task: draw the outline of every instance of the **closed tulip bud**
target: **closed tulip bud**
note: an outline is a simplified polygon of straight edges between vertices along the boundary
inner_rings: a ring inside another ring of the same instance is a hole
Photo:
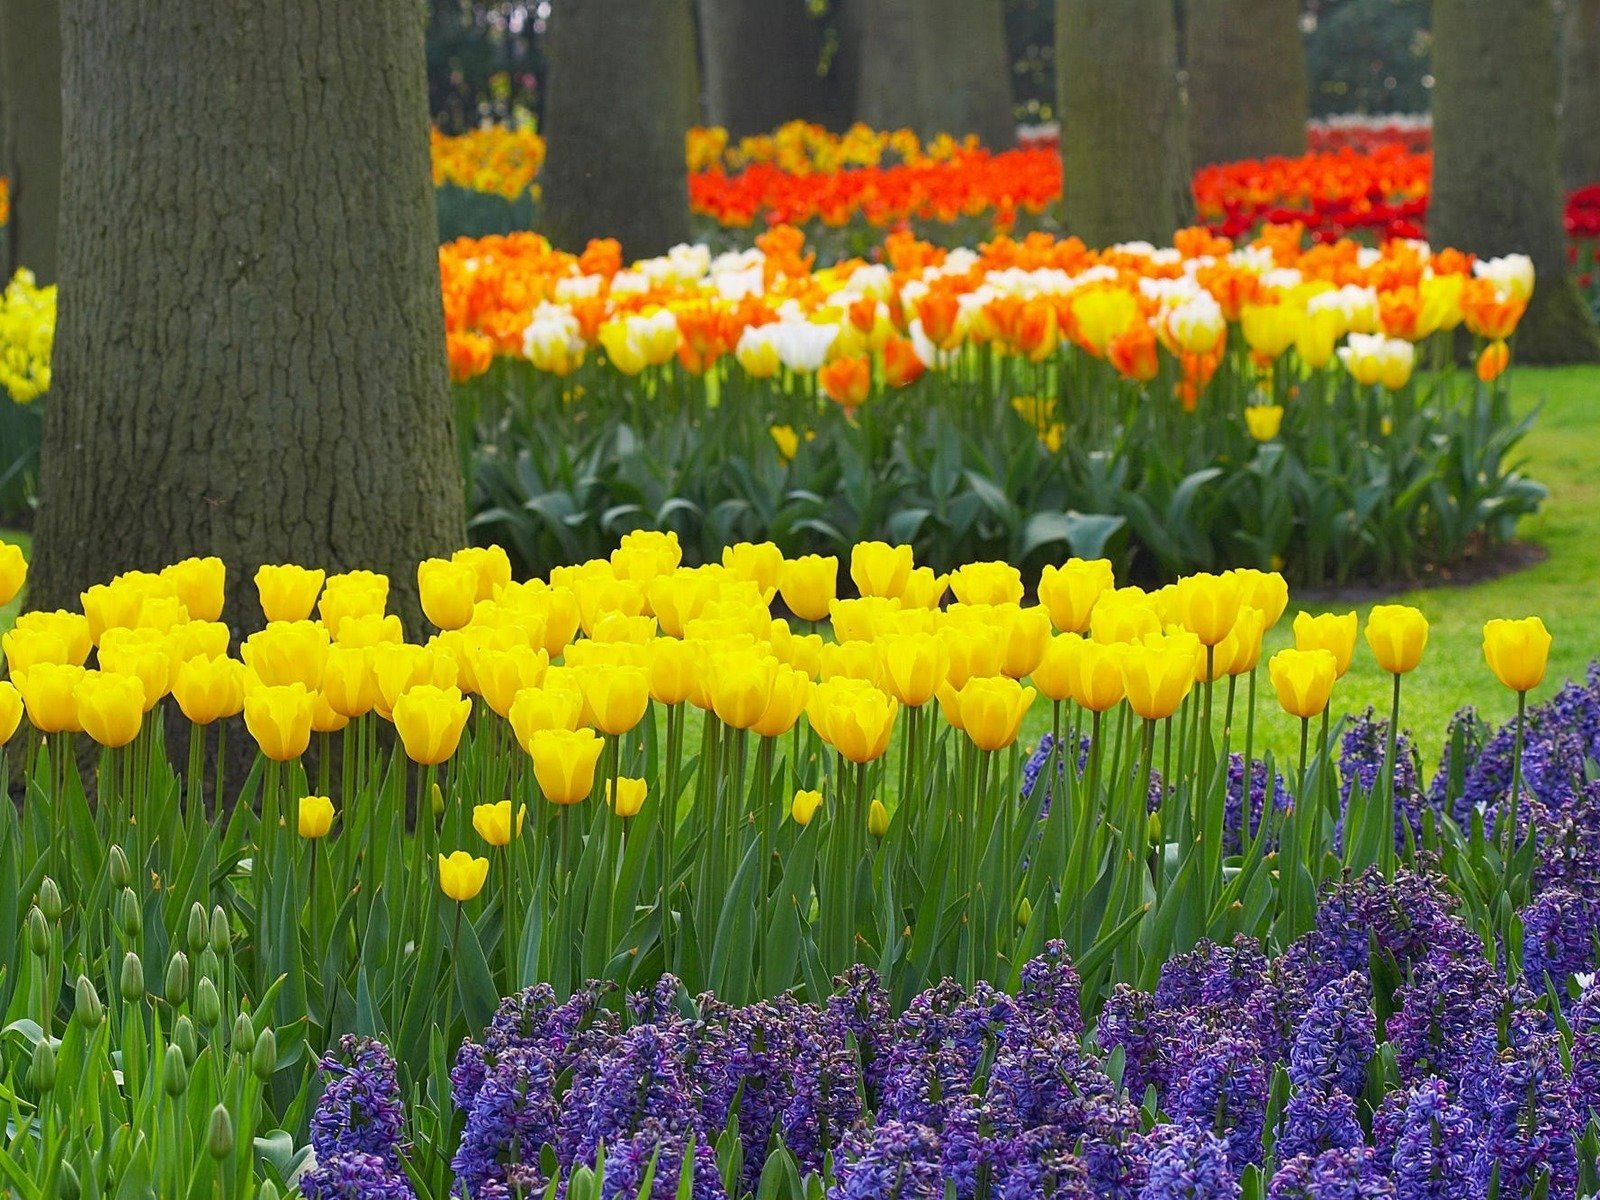
[[[409,759],[421,765],[437,765],[446,761],[455,753],[471,709],[471,702],[454,687],[443,688],[422,683],[409,689],[395,700],[392,714],[394,724]]]
[[[850,568],[851,577],[862,596],[874,596],[898,598],[904,589],[913,566],[913,548],[907,545],[891,546],[882,542],[872,541],[857,544],[852,548]]]
[[[49,952],[51,945],[50,933],[43,912],[35,905],[30,910],[28,920],[28,930],[30,950],[35,956],[43,957]]]
[[[325,573],[321,570],[309,570],[292,564],[260,566],[254,577],[262,610],[268,622],[306,620],[312,612],[324,583]]]
[[[1039,603],[1046,608],[1056,629],[1063,632],[1082,632],[1088,628],[1093,610],[1101,595],[1114,586],[1113,570],[1109,561],[1103,559],[1089,560],[1074,558],[1059,567],[1050,564],[1043,569],[1038,587]]]
[[[430,808],[433,815],[436,819],[443,815],[445,808],[443,793],[440,784],[436,781],[431,784],[430,795]]]
[[[1163,719],[1174,714],[1192,687],[1196,676],[1192,639],[1188,645],[1180,641],[1161,639],[1152,643],[1142,643],[1124,646],[1119,651],[1124,688],[1130,705],[1138,716],[1147,720]]]
[[[197,901],[191,906],[186,934],[190,955],[197,955],[205,948],[207,935],[207,912],[202,904]]]
[[[1275,654],[1269,662],[1269,672],[1281,706],[1292,716],[1302,719],[1309,719],[1322,713],[1328,704],[1337,675],[1335,659],[1329,651],[1319,649],[1311,650],[1286,649]]]
[[[26,578],[28,565],[20,546],[13,543],[0,542],[0,606],[10,604],[20,592]]]
[[[803,827],[808,825],[823,803],[822,792],[815,790],[799,790],[793,795],[790,811],[790,817],[798,825]]]
[[[12,681],[22,697],[30,723],[41,733],[81,732],[75,695],[75,690],[85,673],[84,668],[73,664],[39,663],[13,674]]]
[[[282,686],[261,686],[247,691],[243,708],[247,729],[265,756],[279,762],[291,761],[301,756],[309,745],[316,695],[299,682]]]
[[[124,1000],[131,1003],[143,999],[145,992],[145,985],[142,961],[137,953],[130,951],[124,955],[119,984],[120,992]]]
[[[1019,904],[1017,912],[1017,923],[1019,928],[1025,929],[1031,923],[1033,908],[1029,899],[1025,895]]]
[[[1052,632],[1052,626],[1047,611],[1039,606],[1023,609],[1009,608],[1010,618],[1006,624],[1002,668],[1004,674],[1018,680],[1032,674],[1042,660]]]
[[[92,1031],[98,1028],[105,1016],[104,1006],[92,981],[85,975],[79,974],[75,989],[75,1017],[86,1029]]]
[[[41,881],[38,894],[38,905],[46,920],[53,922],[59,921],[65,910],[65,904],[59,887],[53,877],[46,875]]]
[[[299,799],[297,818],[298,833],[303,838],[313,840],[323,838],[330,832],[335,812],[331,798],[324,796],[309,796]]]
[[[97,671],[86,671],[78,683],[74,692],[78,710],[78,723],[97,744],[109,748],[119,748],[132,742],[139,732],[145,708],[145,686],[136,676]]]
[[[131,887],[134,878],[132,868],[122,846],[113,843],[108,853],[108,878],[113,887],[122,888]]]
[[[1552,638],[1541,619],[1535,616],[1518,620],[1498,619],[1488,621],[1484,627],[1483,646],[1486,661],[1498,680],[1511,691],[1524,693],[1538,686],[1544,680]]]
[[[869,834],[876,839],[881,839],[887,834],[890,821],[889,813],[880,799],[874,797],[869,807],[867,824]]]
[[[208,933],[209,947],[219,958],[228,951],[231,940],[230,928],[227,913],[220,905],[214,905],[211,911]]]
[[[586,667],[578,673],[582,693],[598,729],[609,736],[619,736],[630,731],[642,720],[650,699],[649,674],[642,666],[611,665]]]
[[[187,1091],[189,1083],[189,1069],[186,1059],[185,1053],[176,1042],[167,1046],[162,1071],[162,1082],[163,1090],[169,1098],[176,1098],[181,1096]]]
[[[1280,434],[1284,412],[1282,405],[1260,404],[1251,404],[1244,409],[1245,422],[1250,436],[1258,442],[1267,442],[1275,440]]]
[[[61,1200],[78,1200],[81,1195],[81,1183],[77,1170],[70,1161],[62,1160],[59,1165],[59,1174],[58,1181]]]
[[[226,566],[219,557],[187,558],[164,569],[161,574],[173,587],[192,620],[214,622],[220,618],[224,605],[226,577]]]
[[[116,912],[117,924],[123,935],[130,940],[137,939],[142,932],[143,918],[137,895],[131,888],[125,888],[119,893]]]
[[[240,1012],[236,1018],[230,1036],[230,1047],[234,1053],[243,1056],[252,1053],[256,1040],[256,1032],[252,1021],[248,1013]]]
[[[258,1080],[263,1083],[269,1082],[276,1070],[278,1053],[275,1031],[269,1026],[262,1030],[256,1039],[251,1054],[251,1064],[252,1070]]]
[[[214,1161],[221,1162],[231,1157],[234,1152],[235,1142],[232,1119],[225,1105],[219,1103],[213,1108],[209,1122],[206,1143],[208,1152]]]
[[[631,818],[638,815],[647,796],[648,787],[647,781],[641,778],[619,777],[615,782],[616,786],[614,792],[611,779],[606,781],[606,800],[619,818]]]
[[[1402,605],[1376,605],[1370,611],[1365,632],[1366,640],[1381,668],[1391,674],[1405,674],[1415,669],[1419,664],[1428,639],[1429,625],[1422,613],[1416,608]]]
[[[275,1184],[270,1180],[263,1180],[257,1189],[257,1200],[280,1200],[280,1194]]]
[[[57,1063],[55,1049],[49,1036],[41,1036],[36,1043],[29,1070],[29,1082],[33,1089],[41,1095],[50,1092],[55,1085],[57,1074]]]
[[[513,838],[512,801],[506,800],[495,803],[474,806],[472,821],[474,829],[485,842],[492,846],[502,847],[508,844]],[[516,813],[515,835],[520,836],[527,810],[519,806]]]
[[[1344,614],[1327,613],[1318,615],[1302,612],[1296,614],[1293,625],[1296,648],[1302,650],[1325,649],[1334,656],[1337,675],[1342,678],[1349,668],[1352,659],[1358,631],[1358,619],[1356,613],[1352,611]]]
[[[168,1003],[175,1006],[181,1005],[188,1000],[190,985],[190,968],[188,956],[182,950],[173,952],[166,969],[164,983],[164,996]]]
[[[817,622],[825,619],[836,596],[838,560],[835,556],[804,555],[798,558],[784,562],[778,577],[778,588],[785,604],[796,617],[806,621]]]
[[[595,767],[605,742],[592,730],[585,728],[574,731],[555,729],[539,731],[532,736],[529,751],[533,760],[535,775],[542,793],[549,802],[561,805],[572,805],[584,801],[592,791]]]
[[[480,893],[487,876],[489,864],[486,858],[475,857],[464,851],[457,850],[447,856],[442,854],[438,855],[439,880],[441,891],[452,900],[462,903],[472,900]]]
[[[1231,573],[1220,574],[1200,573],[1180,579],[1177,585],[1177,598],[1182,624],[1197,636],[1204,646],[1215,646],[1224,640],[1235,625],[1244,597],[1244,590],[1238,578]]]
[[[21,695],[14,685],[8,681],[0,681],[0,746],[4,745],[15,733],[19,727],[24,711],[24,707]]]

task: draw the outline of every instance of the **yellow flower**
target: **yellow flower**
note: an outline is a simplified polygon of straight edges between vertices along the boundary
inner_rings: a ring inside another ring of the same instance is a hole
[[[926,633],[888,635],[877,640],[876,645],[884,688],[901,703],[918,709],[932,699],[948,676],[950,654],[946,641],[938,635]]]
[[[74,692],[85,672],[83,667],[73,664],[40,663],[13,674],[12,681],[23,699],[30,722],[40,733],[81,732]]]
[[[97,657],[99,667],[104,671],[137,677],[142,681],[145,709],[149,712],[169,691],[176,667],[168,648],[170,635],[148,628],[111,628],[104,632]]]
[[[1160,719],[1173,715],[1190,690],[1195,680],[1195,660],[1191,642],[1158,638],[1150,641],[1119,647],[1120,666],[1127,699],[1137,715],[1147,720]]]
[[[16,731],[20,724],[24,709],[22,696],[15,686],[7,681],[0,680],[0,746],[4,745]]]
[[[1337,676],[1342,678],[1350,667],[1358,631],[1358,618],[1354,611],[1343,614],[1329,613],[1315,615],[1303,611],[1296,614],[1293,625],[1296,648],[1301,650],[1324,649],[1330,652],[1335,659]]]
[[[790,818],[798,825],[803,827],[808,825],[817,811],[821,808],[823,801],[822,792],[814,790],[797,790],[791,801]]]
[[[1106,712],[1125,698],[1120,647],[1080,639],[1069,644],[1068,673],[1072,701],[1090,712]]]
[[[775,424],[769,427],[769,432],[774,442],[780,456],[785,463],[791,462],[797,454],[799,443],[799,437],[792,425],[784,424]]]
[[[824,740],[852,762],[863,763],[875,760],[886,752],[899,706],[895,700],[868,682],[838,677],[814,689],[807,711],[813,726]]]
[[[404,641],[404,633],[400,617],[396,614],[369,613],[358,616],[343,617],[337,630],[333,632],[333,641],[336,645],[355,648],[364,648],[387,644],[397,644]]]
[[[1288,604],[1288,588],[1284,577],[1276,571],[1265,572],[1252,568],[1241,568],[1234,571],[1244,590],[1244,603],[1259,610],[1264,616],[1264,628],[1269,629],[1275,626]]]
[[[949,585],[957,600],[965,604],[982,604],[995,605],[1020,602],[1024,592],[1019,569],[1006,562],[979,562],[962,565],[949,575]]]
[[[1054,702],[1061,702],[1071,698],[1072,661],[1075,654],[1075,646],[1082,644],[1083,639],[1075,632],[1050,637],[1040,661],[1031,674],[1031,680],[1041,693]],[[1120,694],[1120,675],[1117,682]]]
[[[1523,693],[1536,687],[1544,680],[1552,638],[1539,616],[1532,616],[1518,620],[1496,619],[1488,621],[1484,626],[1483,647],[1486,661],[1499,681],[1510,690]]]
[[[1150,598],[1136,588],[1124,588],[1106,592],[1094,608],[1089,622],[1094,641],[1105,644],[1142,642],[1146,637],[1162,632],[1162,620]]]
[[[325,573],[321,569],[311,570],[292,564],[278,565],[263,565],[257,571],[254,578],[263,612],[268,622],[305,620],[309,618],[324,583]]]
[[[1052,627],[1048,612],[1039,606],[1021,609],[1010,606],[1005,611],[1009,613],[1004,630],[1003,673],[1015,679],[1031,675],[1042,660],[1051,637]]]
[[[348,718],[360,717],[371,711],[379,699],[378,684],[373,668],[374,654],[372,648],[335,644],[330,647],[323,674],[321,692],[334,710]]]
[[[1000,675],[1005,648],[989,630],[946,626],[939,634],[948,652],[948,664],[946,668],[946,682],[958,692],[970,678]]]
[[[469,651],[469,657],[479,693],[491,710],[506,718],[518,694],[525,689],[538,686],[542,682],[549,665],[549,655],[541,648],[535,649],[525,645],[515,645],[502,649],[484,647]]]
[[[90,626],[91,638],[97,645],[107,628],[131,628],[137,625],[146,598],[142,589],[125,582],[114,582],[110,584],[96,584],[80,594],[80,601]]]
[[[28,565],[20,547],[13,543],[0,542],[0,607],[9,604],[20,592],[26,578]]]
[[[327,627],[308,620],[273,622],[246,639],[241,647],[241,658],[265,685],[278,686],[299,682],[309,690],[319,690],[329,653],[330,639]]]
[[[185,717],[195,724],[208,725],[220,719],[235,716],[241,711],[244,703],[245,669],[242,663],[224,656],[212,658],[198,656],[181,663],[172,680],[172,693]]]
[[[78,711],[78,724],[99,745],[110,748],[122,747],[132,742],[139,732],[145,708],[144,685],[137,676],[98,671],[86,671],[73,691]]]
[[[1277,438],[1280,433],[1284,411],[1282,405],[1252,404],[1243,409],[1247,428],[1252,438],[1259,442],[1268,442]]]
[[[196,657],[213,658],[227,655],[232,633],[226,624],[214,621],[194,620],[174,628],[166,635],[165,644],[169,657],[175,666]]]
[[[463,903],[474,899],[482,889],[487,876],[489,865],[487,858],[475,857],[464,851],[458,850],[447,856],[440,854],[438,858],[440,889],[447,897],[459,903]]]
[[[1237,622],[1227,638],[1217,646],[1214,658],[1214,678],[1243,675],[1255,670],[1259,663],[1267,620],[1266,615],[1259,609],[1247,604],[1240,612]]]
[[[219,619],[224,606],[226,577],[226,566],[219,557],[189,557],[164,569],[161,574],[173,587],[179,600],[187,611],[191,620],[213,622]]]
[[[1269,673],[1281,706],[1291,716],[1306,719],[1319,715],[1327,708],[1337,676],[1336,662],[1332,653],[1323,649],[1302,650],[1286,649],[1275,654],[1269,662]]]
[[[384,719],[390,719],[395,704],[401,694],[415,686],[426,684],[441,688],[454,687],[458,679],[458,669],[455,659],[443,649],[433,645],[423,646],[402,643],[380,645],[371,650],[371,667],[376,687],[373,707]]]
[[[312,721],[312,732],[328,734],[340,731],[349,724],[350,718],[333,708],[325,692],[320,690],[314,694],[314,702]]]
[[[0,647],[3,647],[8,668],[13,674],[39,663],[64,663],[73,662],[68,644],[58,634],[42,628],[28,629],[17,628],[7,631],[0,639]]]
[[[326,579],[317,610],[321,620],[331,634],[338,634],[345,618],[385,613],[389,587],[388,577],[365,569],[330,576]]]
[[[593,730],[585,728],[576,730],[546,729],[533,734],[528,748],[534,763],[535,775],[542,793],[549,802],[561,805],[574,805],[586,800],[593,788],[595,767],[604,745],[603,740]]]
[[[1415,669],[1419,664],[1428,639],[1429,625],[1422,613],[1414,607],[1401,605],[1376,605],[1370,611],[1365,632],[1367,642],[1382,669],[1392,674],[1405,674]]]
[[[649,674],[643,667],[635,666],[587,666],[577,673],[584,699],[598,729],[609,736],[619,736],[633,729],[642,719],[650,701]]]
[[[313,713],[317,697],[300,682],[286,685],[275,686],[261,685],[246,688],[243,710],[247,729],[265,756],[276,761],[291,761],[304,753],[309,743]]]
[[[583,711],[582,695],[572,687],[548,686],[548,675],[546,686],[525,688],[517,694],[507,715],[518,741],[526,752],[532,753],[533,738],[540,732],[548,730],[573,730],[577,728]]]
[[[1178,580],[1176,596],[1182,624],[1197,636],[1204,646],[1215,646],[1224,640],[1235,626],[1244,598],[1244,590],[1238,577],[1230,572],[1218,575],[1202,572]]]
[[[949,581],[949,575],[936,575],[931,567],[915,568],[908,574],[899,598],[904,609],[932,610],[938,608]]]
[[[1319,370],[1327,365],[1334,357],[1336,340],[1344,332],[1341,314],[1333,309],[1324,307],[1305,312],[1305,317],[1296,334],[1295,348],[1304,364],[1313,370]]]
[[[723,655],[713,666],[708,683],[713,710],[723,723],[735,729],[750,729],[759,721],[770,703],[778,666],[776,657],[735,652]]]
[[[478,577],[477,600],[491,600],[502,587],[510,583],[512,576],[511,562],[506,551],[500,546],[493,545],[484,547],[467,547],[456,551],[451,557],[453,562],[470,565]]]
[[[785,604],[796,617],[813,622],[825,619],[836,596],[838,560],[835,556],[806,555],[784,562],[778,577],[778,587]]]
[[[417,578],[421,606],[428,621],[442,630],[460,629],[470,621],[475,603],[479,598],[479,573],[472,562],[452,559],[431,558],[418,563]]]
[[[17,617],[12,628],[0,641],[6,648],[9,668],[14,671],[27,664],[12,661],[11,643],[13,638],[49,637],[59,644],[59,649],[50,649],[47,654],[36,648],[34,661],[50,661],[84,665],[93,646],[89,621],[81,614],[64,610],[25,612]]]
[[[769,702],[760,718],[752,727],[759,736],[769,738],[780,737],[791,729],[805,710],[812,686],[809,678],[803,671],[780,663],[775,670]]]
[[[764,597],[770,597],[778,586],[785,563],[781,550],[771,542],[757,543],[739,543],[723,548],[721,562],[734,579],[747,580],[755,584]]]
[[[1092,611],[1101,595],[1114,586],[1111,563],[1105,559],[1087,560],[1072,558],[1060,566],[1048,565],[1043,569],[1038,586],[1038,600],[1049,612],[1051,620],[1057,630],[1064,632],[1081,632],[1088,628]]]
[[[898,598],[905,588],[913,566],[913,549],[907,545],[891,546],[882,542],[873,541],[856,544],[852,549],[850,569],[851,577],[862,596]]]
[[[398,697],[393,706],[392,719],[408,757],[420,765],[431,766],[443,763],[455,753],[471,709],[471,700],[462,696],[457,688],[420,684],[410,688]]]
[[[952,698],[941,693],[941,703],[947,712],[954,708],[959,711],[960,727],[980,750],[999,751],[1014,742],[1020,731],[1021,723],[1037,694],[1033,687],[1025,688],[1015,680],[1003,677],[971,678]]]
[[[1305,314],[1303,309],[1284,304],[1245,304],[1241,310],[1241,331],[1248,345],[1262,360],[1272,360],[1280,356],[1295,343]]]
[[[620,777],[615,782],[616,786],[614,792],[611,779],[606,781],[606,800],[619,818],[631,818],[638,815],[647,796],[648,786],[644,778]]]
[[[1345,346],[1338,349],[1338,356],[1357,383],[1365,387],[1380,383],[1389,390],[1398,390],[1409,380],[1414,366],[1416,348],[1409,342],[1379,334],[1367,335],[1351,332]]]
[[[500,847],[507,846],[514,836],[521,836],[526,810],[519,806],[516,815],[514,835],[512,821],[512,801],[504,800],[496,803],[475,805],[473,809],[472,825],[482,839],[491,846]]]
[[[334,805],[328,796],[313,795],[300,798],[298,806],[297,822],[299,835],[304,839],[316,840],[327,836],[331,829],[335,813]]]
[[[889,814],[881,799],[874,797],[869,807],[868,818],[868,831],[873,838],[880,839],[887,834],[889,826]]]

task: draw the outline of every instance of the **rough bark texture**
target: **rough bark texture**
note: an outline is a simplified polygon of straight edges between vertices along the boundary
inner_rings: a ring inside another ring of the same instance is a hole
[[[1192,166],[1304,152],[1308,108],[1306,56],[1300,27],[1300,0],[1189,0],[1186,11],[1189,146]]]
[[[822,25],[808,14],[806,0],[698,0],[707,121],[726,127],[734,138],[771,131],[788,120],[801,119],[838,129],[851,113],[850,97],[840,95],[844,78],[842,72],[821,73],[824,45]]]
[[[627,258],[657,254],[689,238],[689,218],[683,142],[695,114],[687,75],[696,59],[690,0],[554,0],[548,43],[548,85],[543,131],[547,140],[547,159],[542,172],[542,222],[556,245],[579,251],[590,238],[617,237]]]
[[[1557,147],[1557,81],[1553,9],[1549,0],[1436,0],[1433,5],[1434,159],[1429,228],[1431,242],[1489,256],[1521,252],[1532,257],[1539,281],[1517,336],[1517,357],[1533,363],[1600,360],[1600,340],[1567,274]]]
[[[3,0],[0,4],[0,79],[4,86],[5,174],[9,176],[11,204],[9,267],[27,266],[43,284],[55,281],[57,274],[57,229],[60,204],[62,112],[60,19],[57,0]]]
[[[229,612],[237,625],[260,619],[250,577],[262,562],[295,561],[336,570],[361,566],[388,572],[409,632],[418,632],[414,563],[464,543],[463,496],[454,450],[428,152],[421,8],[411,0],[162,0],[66,0],[63,11],[65,101],[61,286],[54,383],[47,410],[30,604],[43,608],[76,603],[79,590],[129,568],[151,569],[190,554],[220,554],[229,566]]]
[[[1057,89],[1063,163],[1063,206],[1067,228],[1095,247],[1135,239],[1164,245],[1193,212],[1188,179],[1184,112],[1176,78],[1176,37],[1171,0],[1057,0]]]
[[[1567,0],[1562,40],[1561,117],[1560,123],[1562,167],[1565,185],[1568,190],[1600,182],[1600,0]]]
[[[916,66],[918,51],[914,0],[854,0],[859,10],[859,47],[857,67],[856,118],[876,129],[918,128],[921,120],[920,73]]]
[[[975,133],[983,145],[1000,150],[1014,144],[1016,131],[1002,0],[922,0],[913,7],[917,46],[916,69],[920,77],[920,132],[925,139],[944,132],[958,137]]]

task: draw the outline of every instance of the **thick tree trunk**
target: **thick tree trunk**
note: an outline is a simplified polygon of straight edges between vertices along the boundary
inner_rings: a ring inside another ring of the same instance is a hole
[[[918,128],[921,123],[920,72],[917,68],[918,42],[915,20],[916,0],[852,0],[860,11],[857,71],[856,118],[876,129]]]
[[[43,284],[55,281],[57,274],[57,229],[60,204],[62,152],[62,90],[60,22],[58,0],[3,0],[0,4],[0,79],[4,86],[5,172],[10,181],[9,267],[27,266]]]
[[[590,238],[618,238],[628,258],[658,254],[689,237],[684,138],[695,114],[688,76],[695,58],[693,22],[688,0],[554,0],[547,49],[549,68],[544,124],[548,153],[542,175],[542,219],[546,232],[558,246],[579,251]]]
[[[707,121],[726,127],[734,138],[769,132],[787,121],[801,119],[833,127],[850,108],[838,96],[842,75],[822,72],[824,48],[823,26],[809,15],[805,0],[698,0]]]
[[[1485,255],[1523,253],[1532,257],[1539,281],[1517,337],[1518,358],[1532,363],[1600,360],[1600,340],[1567,275],[1557,151],[1557,91],[1553,10],[1549,0],[1436,0],[1433,5],[1434,161],[1429,227],[1431,242]]]
[[[1562,38],[1561,119],[1560,123],[1562,166],[1565,186],[1569,190],[1600,182],[1600,0],[1566,0],[1566,11]]]
[[[187,555],[218,554],[229,566],[229,612],[237,626],[260,620],[251,578],[262,562],[294,561],[339,570],[363,566],[388,573],[409,633],[418,633],[415,563],[464,544],[462,484],[456,467],[427,145],[422,9],[411,0],[162,0],[66,0],[63,10],[65,100],[61,285],[54,382],[47,409],[30,604],[44,608],[76,603],[79,590],[129,568],[152,569]]]
[[[1067,228],[1095,247],[1136,239],[1165,245],[1193,213],[1188,178],[1184,113],[1176,75],[1176,37],[1171,0],[1058,0],[1056,45],[1057,89],[1063,163],[1063,206]]]
[[[925,140],[943,132],[959,137],[975,133],[983,145],[1000,150],[1015,144],[1016,122],[1010,85],[1010,67],[1005,35],[1002,0],[922,0],[913,7],[917,44],[916,69],[920,76],[920,131]]]
[[[1299,24],[1300,0],[1189,0],[1186,12],[1189,147],[1192,166],[1264,157],[1303,153],[1308,105],[1305,46]]]

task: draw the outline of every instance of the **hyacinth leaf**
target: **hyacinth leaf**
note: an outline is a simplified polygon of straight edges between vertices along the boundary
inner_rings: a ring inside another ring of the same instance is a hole
[[[804,1194],[799,1170],[794,1157],[783,1145],[779,1144],[772,1149],[764,1163],[754,1200],[782,1200],[787,1197],[799,1197]]]
[[[801,829],[785,858],[783,873],[778,888],[771,898],[769,926],[764,932],[762,960],[765,977],[772,980],[787,980],[793,978],[800,951],[800,942],[806,935],[801,907],[809,903],[817,851],[821,838],[821,823],[814,821]]]

